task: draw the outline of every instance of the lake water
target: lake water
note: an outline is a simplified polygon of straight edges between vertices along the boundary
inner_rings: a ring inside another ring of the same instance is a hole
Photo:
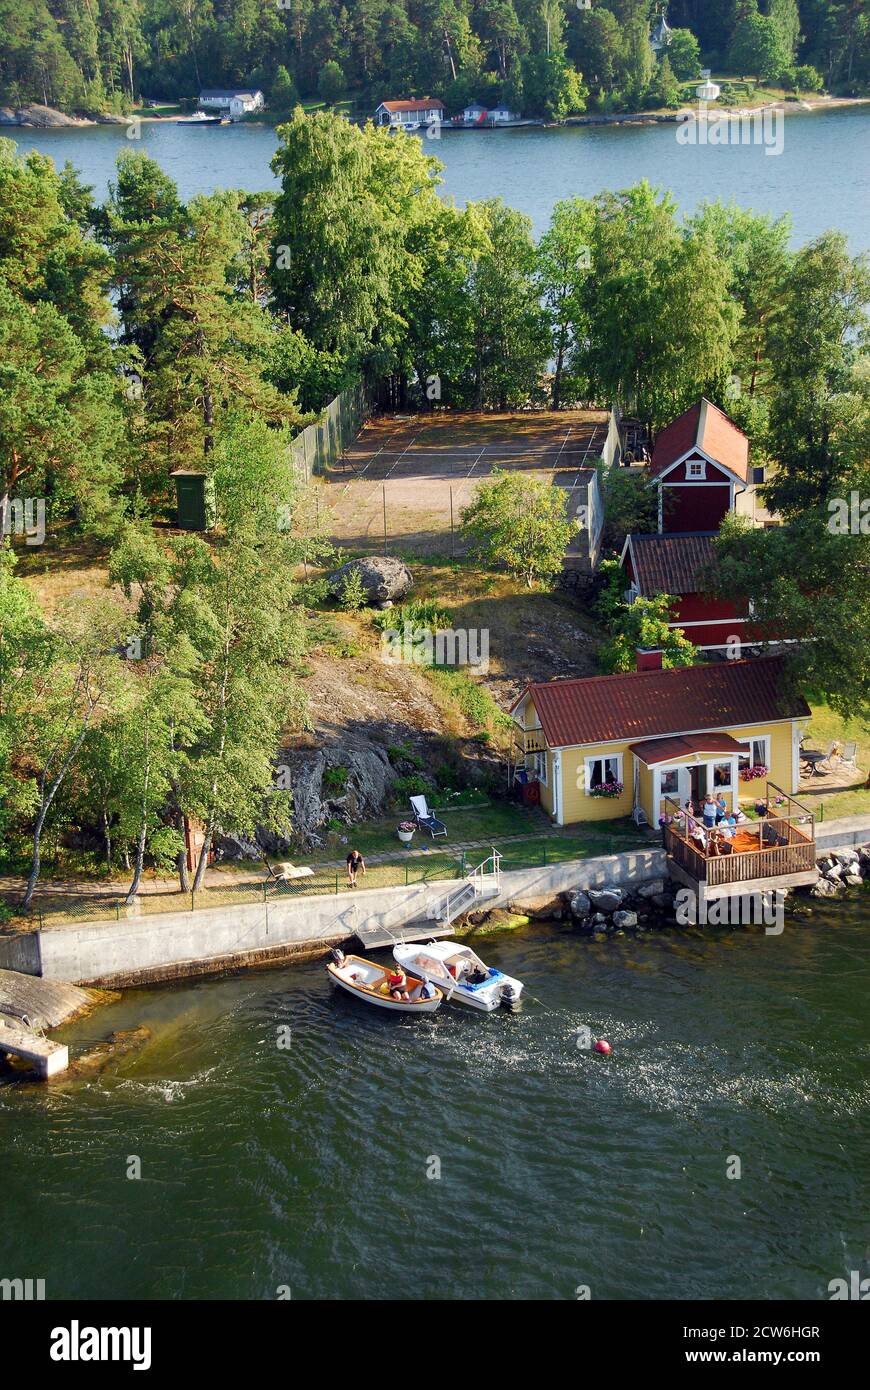
[[[537,235],[545,229],[553,206],[561,198],[626,187],[644,177],[672,192],[681,209],[692,210],[699,202],[719,197],[777,215],[792,213],[795,243],[803,243],[832,226],[847,232],[853,252],[870,247],[870,107],[790,114],[783,118],[784,145],[781,155],[767,155],[761,145],[693,146],[677,144],[675,125],[539,128],[508,131],[446,132],[439,141],[425,139],[426,148],[445,163],[443,192],[458,202],[499,196],[531,217]],[[177,182],[184,198],[219,187],[269,188],[277,185],[268,165],[277,144],[273,129],[260,126],[192,126],[144,122],[136,146],[154,157]],[[118,150],[131,145],[123,127],[103,126],[83,129],[44,131],[2,129],[25,149],[38,148],[60,163],[70,159],[102,198],[112,177]]]
[[[558,924],[542,924],[487,940],[482,954],[527,983],[523,1012],[488,1016],[450,1005],[419,1021],[384,1015],[333,993],[320,963],[173,988],[134,991],[67,1031],[77,1048],[115,1028],[148,1025],[152,1041],[90,1081],[0,1087],[3,1205],[0,1274],[47,1279],[46,1297],[274,1299],[283,1284],[299,1299],[373,1298],[570,1299],[586,1284],[593,1298],[826,1299],[830,1279],[870,1269],[870,1223],[867,1212],[867,890],[863,901],[822,905],[777,936],[712,927],[591,943]],[[577,1048],[577,1029],[584,1025],[613,1041],[609,1060]],[[141,1158],[141,1180],[126,1177],[130,1155]],[[739,1180],[725,1176],[734,1156],[743,1166]],[[290,1028],[290,1049],[276,1046],[282,1026]]]

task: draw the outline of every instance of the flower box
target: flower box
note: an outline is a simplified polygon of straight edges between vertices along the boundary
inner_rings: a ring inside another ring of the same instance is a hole
[[[622,783],[616,782],[611,782],[594,785],[589,790],[591,796],[600,797],[617,798],[623,793],[624,787]]]
[[[768,768],[764,765],[754,765],[749,767],[745,767],[740,770],[740,779],[746,782],[768,776]]]
[[[401,842],[405,844],[410,844],[412,840],[416,827],[415,823],[403,822],[397,828],[397,833]]]

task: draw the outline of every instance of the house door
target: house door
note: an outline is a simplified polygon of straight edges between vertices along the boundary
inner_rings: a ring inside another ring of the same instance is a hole
[[[679,768],[679,797],[681,806],[690,799],[694,805],[701,805],[706,794],[706,767],[695,765]]]

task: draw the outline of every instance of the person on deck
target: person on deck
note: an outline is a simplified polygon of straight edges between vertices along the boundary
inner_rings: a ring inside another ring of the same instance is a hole
[[[718,810],[716,802],[711,794],[708,793],[704,801],[702,810],[704,825],[707,830],[711,829],[715,827],[718,817],[717,812]]]

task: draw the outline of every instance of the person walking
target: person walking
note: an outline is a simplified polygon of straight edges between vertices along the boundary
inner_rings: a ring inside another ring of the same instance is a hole
[[[356,877],[359,870],[361,870],[364,877],[367,872],[364,859],[361,853],[357,849],[352,849],[348,854],[346,860],[349,884],[352,888],[356,887]]]

